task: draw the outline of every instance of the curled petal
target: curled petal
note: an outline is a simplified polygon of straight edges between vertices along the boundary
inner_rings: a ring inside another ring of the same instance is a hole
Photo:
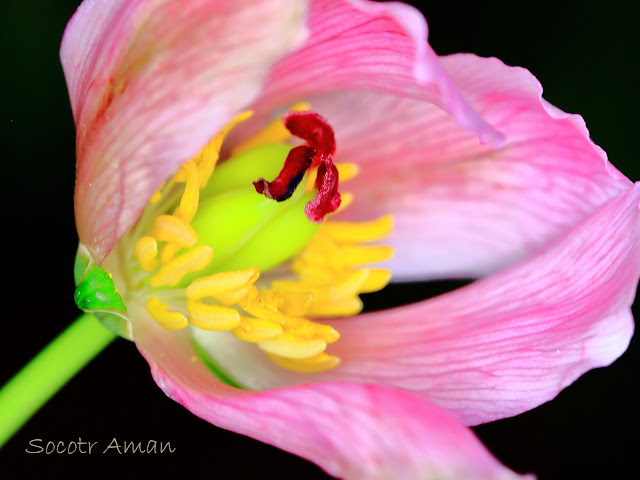
[[[355,199],[351,207],[344,212],[345,218],[366,219],[389,213],[395,216],[394,232],[389,242],[395,246],[397,254],[389,264],[395,280],[484,276],[519,261],[562,234],[612,197],[629,188],[631,183],[609,163],[604,152],[591,142],[582,117],[565,113],[543,101],[540,83],[525,69],[506,66],[498,60],[462,54],[442,58],[443,63],[464,94],[483,117],[506,135],[506,143],[498,149],[480,145],[473,134],[461,130],[451,118],[439,109],[416,100],[368,92],[329,93],[310,99],[315,108],[330,121],[336,131],[338,148],[335,160],[360,163],[360,174],[348,185]]]
[[[639,184],[606,203],[568,233],[528,260],[454,292],[409,306],[342,319],[332,319],[331,323],[341,334],[341,340],[327,347],[327,353],[341,357],[341,364],[329,372],[312,376],[285,371],[269,362],[253,349],[232,337],[195,335],[196,340],[210,358],[238,382],[250,388],[263,389],[315,381],[353,381],[398,387],[415,392],[450,410],[465,424],[472,425],[519,414],[551,399],[589,369],[609,365],[626,350],[634,328],[630,309],[640,274],[640,188]]]
[[[498,480],[524,478],[511,472],[496,461],[472,434],[443,409],[409,393],[384,387],[351,383],[318,383],[262,392],[241,390],[219,383],[203,363],[198,359],[186,334],[166,331],[146,320],[144,311],[134,309],[134,334],[138,347],[150,364],[154,379],[167,395],[200,417],[220,427],[247,435],[315,462],[332,475],[351,479],[400,478],[420,478]]]
[[[144,1],[108,1],[86,0],[68,24],[61,46],[61,57],[77,129],[77,177],[75,197],[76,221],[81,243],[86,244],[99,262],[103,259],[121,235],[131,227],[155,190],[187,160],[206,144],[227,121],[256,97],[272,65],[304,40],[307,32],[305,25],[306,1],[270,0],[259,2],[231,0],[196,0],[188,2]]]
[[[633,332],[633,320],[630,309],[640,274],[640,183],[606,203],[564,236],[525,262],[451,293],[409,306],[332,322],[342,339],[326,351],[341,357],[342,363],[329,378],[391,385],[419,392],[453,412],[466,424],[476,424],[521,413],[551,399],[586,371],[610,364],[626,350]]]
[[[364,0],[312,0],[309,16],[310,36],[301,48],[278,63],[269,78],[263,94],[253,109],[257,111],[256,124],[260,122],[261,116],[301,99],[307,99],[323,93],[350,90],[373,91],[418,99],[427,107],[434,104],[450,113],[459,126],[471,131],[484,143],[500,144],[504,137],[480,116],[465,99],[427,42],[427,25],[422,14],[411,6],[395,2],[381,3]],[[367,114],[365,109],[360,114]]]

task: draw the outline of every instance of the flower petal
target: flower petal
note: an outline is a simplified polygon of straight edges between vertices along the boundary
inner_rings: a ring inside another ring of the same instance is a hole
[[[183,163],[200,149],[230,118],[254,99],[273,64],[305,39],[306,2],[283,0],[268,0],[260,2],[229,0],[195,0],[188,3],[159,1],[85,0],[69,23],[61,45],[61,56],[77,129],[77,177],[75,197],[76,221],[81,243],[86,244],[99,262],[103,259],[121,235],[131,227],[155,190]]]
[[[409,306],[331,322],[341,334],[341,340],[326,350],[341,357],[342,363],[326,379],[357,381],[391,385],[418,392],[453,412],[466,424],[476,424],[518,414],[549,400],[589,369],[610,364],[626,350],[633,332],[633,320],[630,309],[640,275],[640,186],[640,181],[628,191],[609,201],[564,236],[533,257],[511,268],[451,293]]]
[[[369,219],[392,212],[395,218],[394,233],[388,242],[396,247],[396,255],[389,265],[394,271],[394,280],[483,276],[521,260],[577,223],[606,201],[629,187],[630,182],[607,161],[606,154],[591,141],[581,116],[565,114],[541,99],[542,87],[532,74],[521,68],[508,67],[498,60],[466,55],[454,55],[441,60],[464,94],[483,117],[506,135],[506,143],[499,149],[479,145],[474,135],[460,129],[452,119],[439,109],[415,100],[368,92],[349,92],[329,94],[308,99],[319,113],[326,117],[335,129],[337,146],[335,160],[361,163],[360,175],[344,187],[355,195],[354,203],[344,213],[345,218]]]
[[[427,108],[433,103],[451,114],[459,126],[469,130],[484,143],[500,144],[503,136],[472,109],[450,77],[427,42],[427,25],[421,13],[411,6],[397,2],[381,3],[364,0],[312,0],[309,16],[310,35],[306,43],[298,50],[278,63],[269,78],[262,96],[254,107],[257,112],[256,124],[275,109],[285,108],[297,100],[309,98],[323,93],[348,90],[372,90],[420,100]]]
[[[332,475],[348,478],[393,478],[490,479],[503,480],[521,478],[498,463],[471,433],[444,410],[407,392],[376,386],[351,383],[318,383],[262,392],[241,390],[219,383],[199,359],[184,332],[170,332],[150,322],[142,308],[134,309],[134,336],[141,352],[149,362],[155,380],[166,394],[200,417],[220,427],[250,436],[313,461]]]

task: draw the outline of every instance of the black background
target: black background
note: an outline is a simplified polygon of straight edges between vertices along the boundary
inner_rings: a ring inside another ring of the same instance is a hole
[[[77,244],[73,214],[74,156],[74,128],[58,54],[62,30],[79,2],[71,0],[1,1],[2,94],[1,128],[3,152],[3,270],[0,384],[6,380],[79,314],[73,301],[72,265]],[[3,473],[21,474],[26,479],[62,469],[73,477],[83,473],[93,478],[117,475],[127,478],[144,473],[162,478],[173,473],[219,478],[327,478],[318,466],[254,440],[210,426],[164,396],[153,382],[146,363],[129,341],[116,341],[41,409],[0,453]],[[431,43],[438,54],[466,51],[501,58],[506,64],[527,66],[545,86],[545,98],[565,111],[582,113],[595,141],[608,152],[610,160],[633,181],[640,179],[637,142],[638,41],[634,29],[638,16],[629,8],[630,2],[558,2],[540,3],[498,1],[467,4],[451,2],[421,8],[429,22]],[[521,416],[474,428],[477,435],[498,458],[515,471],[537,473],[540,479],[633,479],[638,448],[638,342],[635,338],[626,354],[611,367],[589,372],[551,402]],[[177,450],[173,455],[29,455],[24,452],[30,438],[71,441],[81,437],[106,446],[112,438],[136,441],[170,441]],[[369,299],[371,308],[415,300],[458,286],[454,281],[390,289]]]

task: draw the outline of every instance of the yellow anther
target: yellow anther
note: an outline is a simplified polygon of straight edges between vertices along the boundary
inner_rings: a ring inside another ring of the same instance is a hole
[[[257,267],[231,271],[218,271],[224,262],[209,265],[213,258],[213,249],[205,244],[197,245],[205,238],[191,225],[200,201],[200,189],[205,187],[216,166],[225,137],[234,126],[250,117],[253,112],[242,112],[224,127],[198,154],[184,164],[168,185],[184,183],[184,191],[173,214],[160,215],[154,219],[150,235],[139,239],[134,246],[134,254],[142,269],[152,272],[147,284],[152,288],[181,287],[171,291],[172,298],[183,292],[187,312],[169,311],[169,304],[154,296],[147,303],[148,314],[166,329],[185,328],[189,323],[203,330],[230,331],[240,340],[257,344],[276,364],[290,370],[307,373],[324,371],[338,366],[340,359],[325,352],[327,345],[338,340],[341,336],[332,326],[313,321],[306,317],[329,317],[353,315],[361,311],[363,305],[357,294],[382,289],[390,279],[390,271],[382,268],[354,268],[358,266],[388,260],[394,252],[391,247],[361,244],[377,241],[391,233],[393,217],[387,216],[365,223],[339,222],[326,222],[302,250],[282,267],[289,266],[295,280],[273,281],[272,290],[258,290],[255,284],[261,274]],[[232,156],[259,145],[277,142],[281,144],[264,147],[265,151],[275,146],[279,153],[292,136],[279,118],[233,150]],[[346,181],[358,175],[359,166],[349,163],[337,164],[341,181]],[[353,194],[343,193],[341,206],[336,213],[347,207],[353,200]],[[170,187],[162,187],[152,196],[151,203],[159,201]],[[192,281],[196,272],[205,270],[218,272]],[[235,264],[255,264],[240,255]],[[291,110],[306,110],[310,106],[297,103]],[[316,174],[312,172],[308,185],[313,188]],[[206,195],[215,194],[217,187],[204,190]],[[267,244],[277,241],[268,236]],[[175,197],[164,198],[162,205]]]
[[[369,222],[344,222],[332,221],[324,223],[320,228],[319,233],[326,236],[332,240],[339,243],[363,243],[375,241],[390,235],[393,227],[393,215],[387,215]]]
[[[303,281],[287,280],[276,280],[272,282],[272,288],[277,291],[285,294],[289,294],[302,293],[300,294],[308,293],[313,296],[313,291],[317,289],[317,287],[309,283]]]
[[[309,292],[286,292],[278,291],[278,294],[283,298],[284,302],[280,309],[284,314],[296,316],[304,315],[308,310],[313,300],[313,295]]]
[[[269,306],[270,308],[281,309],[284,303],[284,299],[277,293],[272,290],[261,290],[259,293],[258,300],[260,304]]]
[[[192,221],[198,208],[199,198],[199,182],[197,168],[193,161],[189,161],[182,166],[182,170],[186,178],[186,186],[179,205],[174,214],[189,223]]]
[[[329,215],[335,215],[343,211],[351,205],[355,196],[351,193],[347,192],[343,192],[342,194],[341,192],[341,203],[337,210]]]
[[[367,293],[379,291],[387,285],[391,279],[392,275],[392,271],[388,269],[378,268],[368,268],[369,275],[363,284],[361,285],[360,290],[361,293]]]
[[[312,357],[303,359],[294,359],[282,357],[277,355],[269,354],[268,355],[271,360],[278,365],[289,370],[302,373],[316,373],[328,370],[337,367],[341,360],[337,357],[323,352]]]
[[[142,237],[137,240],[134,246],[134,254],[141,268],[146,271],[151,272],[157,267],[158,259],[157,261],[158,247],[156,239],[152,237]]]
[[[296,333],[300,334],[304,332],[306,334],[313,332],[312,322],[304,317],[292,315],[286,315],[283,317],[284,321],[284,326],[286,330],[291,331],[296,331]]]
[[[330,302],[313,302],[306,314],[313,317],[327,317],[350,316],[357,314],[362,310],[363,306],[362,302],[359,297],[355,296],[336,299]]]
[[[163,302],[157,297],[153,297],[146,302],[146,308],[150,316],[155,320],[163,327],[167,329],[173,330],[185,328],[188,324],[187,318],[181,312],[169,311],[169,307],[167,302]]]
[[[171,261],[175,256],[181,247],[175,244],[168,243],[163,246],[160,252],[160,256],[161,264],[165,265]]]
[[[323,303],[330,303],[336,300],[356,295],[362,292],[362,286],[366,281],[369,276],[369,269],[360,269],[345,272],[339,276],[334,276],[333,281],[318,284],[308,281],[274,281],[271,286],[277,291],[287,293],[307,292],[311,294],[313,298],[312,304]],[[313,307],[309,307],[310,311],[314,311]]]
[[[312,357],[322,352],[326,349],[326,344],[322,339],[316,338],[309,338],[305,336],[298,336],[292,333],[285,331],[275,339],[258,342],[257,344],[263,351],[288,358],[294,358],[299,359]]]
[[[248,284],[236,290],[230,292],[224,293],[219,293],[214,296],[215,299],[219,301],[223,305],[228,306],[244,302],[251,293],[256,287],[250,284]]]
[[[154,204],[161,200],[162,196],[160,189],[158,189],[152,196],[150,200],[150,204]]]
[[[200,189],[204,188],[213,172],[219,158],[219,152],[220,148],[218,145],[217,135],[216,138],[203,148],[203,149],[194,160],[197,161],[197,167],[199,183],[199,187]]]
[[[327,269],[325,265],[317,265],[309,264],[298,259],[296,259],[292,265],[292,270],[298,274],[301,281],[309,282],[316,285],[323,284],[328,284],[334,281],[337,273],[330,269]]]
[[[239,306],[248,313],[256,317],[265,319],[275,323],[282,324],[283,322],[283,314],[278,309],[276,305],[265,304],[265,303],[258,301],[252,302],[247,300],[238,302]]]
[[[386,261],[393,257],[394,251],[393,247],[380,245],[371,246],[349,245],[339,246],[341,252],[341,256],[344,266],[347,267],[375,263]]]
[[[340,338],[340,333],[331,326],[329,325],[321,324],[316,322],[312,322],[314,333],[315,335],[323,340],[328,344],[332,343],[336,341]]]
[[[292,263],[292,270],[297,273],[303,271],[308,267],[312,267],[329,268],[338,271],[342,270],[345,266],[342,256],[343,255],[339,247],[327,238],[321,235],[317,235],[296,258]]]
[[[239,306],[248,313],[256,317],[265,319],[281,325],[284,323],[283,314],[278,310],[282,300],[272,301],[276,297],[269,295],[260,294],[255,286],[251,285],[248,294],[245,298],[238,302]]]
[[[214,139],[215,144],[219,150],[222,145],[224,139],[233,128],[237,125],[249,119],[253,115],[253,111],[247,110],[237,114],[234,118],[225,125],[222,130],[218,133]]]
[[[195,326],[204,330],[224,331],[233,329],[239,325],[241,320],[238,311],[231,308],[224,307],[217,305],[208,305],[198,301],[187,300],[186,304],[187,306],[189,322]]]
[[[327,300],[332,301],[335,299],[356,295],[361,292],[361,288],[369,276],[369,269],[360,269],[345,272],[341,276],[336,278],[334,282],[326,289]]]
[[[235,156],[252,148],[269,143],[285,142],[291,137],[291,133],[286,128],[280,116],[272,121],[252,136],[235,147],[231,152],[231,156]],[[300,102],[293,105],[288,111],[302,111],[309,110],[310,106],[306,103]]]
[[[258,267],[253,267],[247,269],[230,272],[223,272],[214,274],[206,277],[202,277],[195,280],[187,287],[186,292],[187,298],[193,300],[216,295],[232,292],[244,287],[248,284],[253,284],[259,277],[260,273]]]
[[[171,215],[161,215],[155,218],[151,235],[159,241],[165,241],[175,244],[181,248],[189,247],[195,244],[198,238],[198,235],[191,225],[181,218]]]
[[[308,336],[320,338],[328,344],[336,341],[340,338],[340,334],[334,328],[329,325],[311,321],[303,317],[286,315],[284,318],[285,320],[285,330],[297,336]]]
[[[346,182],[356,177],[360,171],[360,167],[356,164],[348,162],[343,162],[335,164],[339,174],[339,179],[341,183]]]
[[[201,270],[209,264],[213,257],[213,249],[206,245],[197,245],[180,256],[176,257],[160,268],[150,279],[149,283],[151,287],[172,286],[177,285],[185,275]]]
[[[237,338],[246,342],[255,343],[266,340],[272,339],[278,336],[282,333],[282,326],[279,324],[265,319],[241,316],[241,321],[239,326],[232,330],[232,332]]]
[[[214,170],[219,157],[220,151],[225,138],[231,130],[238,124],[245,121],[252,116],[253,112],[249,111],[243,111],[237,115],[229,122],[223,128],[203,149],[193,160],[197,164],[198,170],[199,188],[204,188]]]

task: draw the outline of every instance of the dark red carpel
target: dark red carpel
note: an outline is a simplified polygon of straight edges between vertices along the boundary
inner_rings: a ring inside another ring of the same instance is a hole
[[[261,178],[253,183],[257,192],[277,201],[283,201],[290,198],[310,167],[319,167],[315,183],[317,191],[316,197],[305,206],[305,213],[310,220],[315,223],[321,222],[327,214],[334,212],[340,206],[341,198],[338,191],[339,179],[338,171],[333,163],[332,156],[335,152],[336,145],[334,132],[326,119],[314,112],[309,111],[299,112],[295,111],[286,113],[283,117],[283,121],[286,127],[292,134],[306,141],[307,145],[294,147],[289,153],[282,170],[276,179],[271,182]]]
[[[341,197],[338,191],[338,170],[328,156],[329,160],[324,159],[322,164],[318,167],[318,174],[316,178],[316,183],[317,193],[314,199],[307,203],[305,207],[305,214],[313,223],[320,223],[327,214],[337,210],[341,203]]]
[[[299,184],[313,160],[316,152],[313,148],[306,146],[297,146],[290,151],[287,157],[283,168],[278,176],[273,182],[269,182],[262,178],[253,182],[257,192],[264,195],[268,198],[281,202],[290,198]]]
[[[305,140],[310,147],[315,149],[319,155],[332,156],[335,152],[335,136],[332,128],[329,124],[326,119],[314,112],[308,111],[301,112],[293,111],[283,115],[283,121],[286,127],[293,135]]]

